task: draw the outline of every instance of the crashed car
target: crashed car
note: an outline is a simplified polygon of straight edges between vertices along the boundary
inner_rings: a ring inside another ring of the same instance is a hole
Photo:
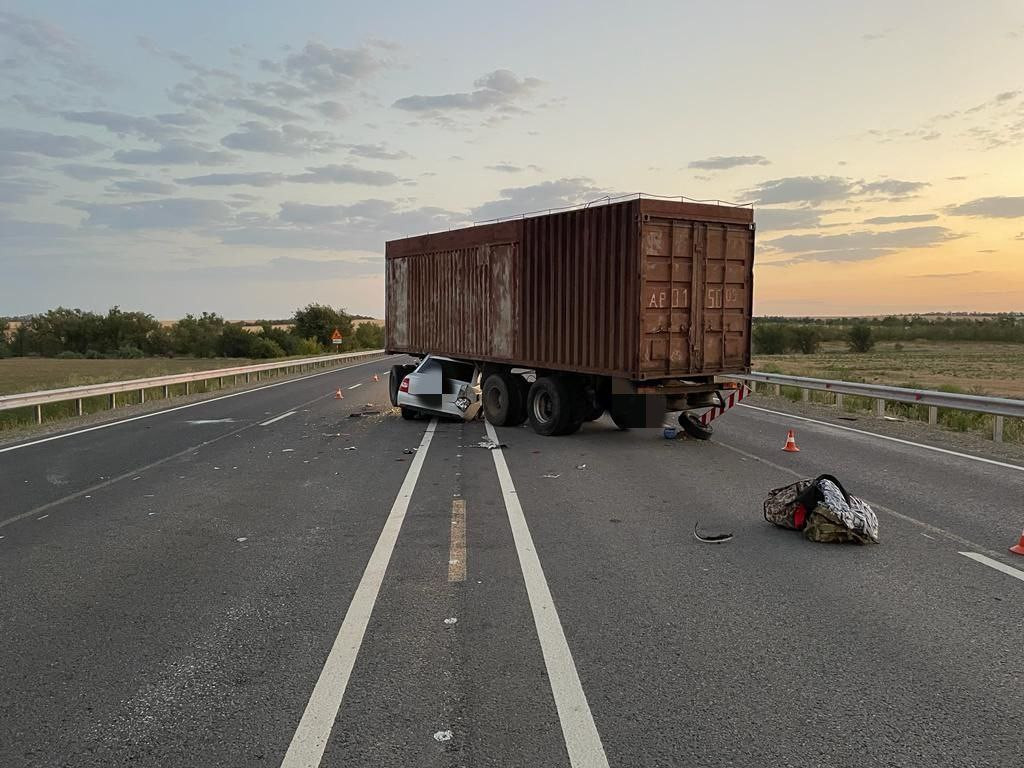
[[[392,405],[399,407],[403,418],[410,420],[423,416],[436,416],[469,421],[477,417],[481,407],[479,373],[473,364],[448,358],[428,355],[416,365],[396,365],[392,367],[389,384]]]

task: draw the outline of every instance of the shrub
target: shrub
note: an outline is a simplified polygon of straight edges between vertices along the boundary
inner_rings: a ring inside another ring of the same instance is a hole
[[[260,339],[237,325],[225,325],[217,341],[217,353],[223,357],[253,357],[252,350],[255,342]]]
[[[294,354],[309,356],[319,355],[323,352],[323,348],[316,338],[305,338],[298,341]]]
[[[875,344],[874,334],[871,326],[864,323],[857,323],[851,327],[848,336],[848,341],[851,351],[858,353],[866,353],[872,350]]]
[[[753,329],[753,341],[756,353],[771,355],[784,354],[791,346],[791,330],[789,326],[780,324],[769,323],[755,325]]]
[[[145,356],[142,350],[137,347],[125,345],[118,348],[117,353],[117,357],[124,359],[137,359],[142,358]]]
[[[819,351],[820,345],[820,337],[819,332],[815,328],[808,326],[797,326],[791,329],[792,344],[795,349],[803,354],[813,354]]]
[[[82,359],[85,357],[84,354],[72,351],[63,351],[56,355],[57,359]]]
[[[259,359],[281,357],[285,356],[285,352],[279,344],[272,340],[261,336],[253,336],[248,351],[248,357]]]
[[[93,349],[87,349],[84,355],[84,359],[103,359],[104,355],[98,351]]]

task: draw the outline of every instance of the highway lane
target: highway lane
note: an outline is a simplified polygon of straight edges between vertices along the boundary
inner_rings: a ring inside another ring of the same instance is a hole
[[[1018,528],[1021,474],[800,423],[801,454],[780,452],[787,417],[737,408],[719,420],[716,442],[664,441],[653,431],[620,432],[602,420],[563,440],[541,438],[526,429],[498,429],[506,463],[599,738],[596,748],[610,765],[1015,765],[1024,716],[1020,661],[1024,583],[958,555],[967,540],[1007,562],[1005,530]],[[0,651],[0,765],[281,765],[404,480],[427,422],[403,422],[393,414],[348,419],[357,404],[385,402],[385,384],[367,381],[379,364],[203,406],[203,418],[231,414],[232,423],[192,425],[178,412],[155,418],[164,452],[137,456],[147,442],[146,420],[50,443],[0,456],[0,497],[21,511],[37,503],[12,469],[32,473],[40,498],[54,500],[43,468],[110,455],[106,464],[72,467],[67,492],[194,444],[197,428],[214,427],[223,439],[145,471],[0,529],[0,604],[5,640]],[[475,446],[485,433],[480,422],[436,425],[324,751],[322,765],[570,765],[564,717],[555,698],[491,451]],[[762,522],[759,506],[767,489],[829,469],[853,490],[903,517],[881,511],[883,545],[863,548],[816,545]],[[696,521],[705,529],[732,531],[734,541],[708,546],[691,536]],[[453,546],[453,521],[464,504],[465,547]],[[324,395],[366,381],[340,403]],[[263,428],[258,424],[294,409],[295,413]]]

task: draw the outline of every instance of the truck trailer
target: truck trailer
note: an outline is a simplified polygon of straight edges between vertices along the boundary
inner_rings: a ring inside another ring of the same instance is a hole
[[[639,196],[390,241],[386,245],[386,351],[471,364],[478,374],[483,415],[496,426],[520,425],[526,420],[539,435],[565,435],[608,412],[618,427],[661,427],[667,412],[679,412],[679,423],[689,434],[706,439],[711,433],[691,412],[721,403],[724,376],[749,372],[755,227],[751,207]],[[413,367],[398,366],[393,373],[393,396]]]

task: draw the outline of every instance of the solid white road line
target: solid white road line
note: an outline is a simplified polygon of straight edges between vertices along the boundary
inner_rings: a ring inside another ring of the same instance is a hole
[[[290,411],[263,422],[258,426],[267,426],[290,416],[295,414],[295,411]]]
[[[199,406],[227,399],[246,395],[265,390],[335,373],[368,364],[380,362],[378,360],[372,360],[326,371],[229,394],[152,412],[128,418],[101,424],[79,430],[55,435],[11,446],[0,448],[0,454],[52,441],[66,438],[161,415],[172,412]]]
[[[282,763],[282,768],[317,768],[320,764],[345,693],[346,687],[386,571],[438,421],[432,419],[426,430],[350,604],[340,629],[316,684]]]
[[[567,642],[515,488],[501,449],[497,447],[492,453],[527,591],[567,750],[572,768],[608,768],[608,761]],[[486,423],[486,430],[492,442],[499,443],[497,435],[491,424]]]
[[[359,387],[362,386],[362,382],[358,383],[349,387],[347,387],[351,390]]]
[[[1005,564],[1001,562],[980,554],[972,552],[959,552],[959,554],[992,568],[1017,579],[1024,581],[1024,572]]]
[[[929,445],[836,424],[751,405],[746,403],[740,403],[739,407],[786,417],[788,419],[812,423],[884,440],[983,463],[1024,472],[1024,466],[986,458]]]

